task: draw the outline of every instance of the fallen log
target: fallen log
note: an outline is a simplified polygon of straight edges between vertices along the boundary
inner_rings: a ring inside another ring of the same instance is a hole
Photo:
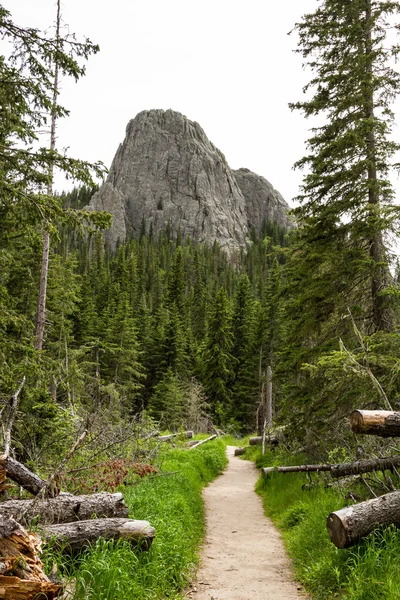
[[[158,439],[160,441],[167,441],[174,438],[174,437],[181,436],[185,437],[189,439],[193,438],[194,432],[191,430],[183,432],[182,432],[161,436],[159,436]]]
[[[360,434],[376,435],[382,437],[400,437],[400,412],[379,410],[375,411],[367,410],[354,410],[349,417],[351,430],[355,433]]]
[[[37,534],[29,533],[14,520],[0,517],[0,600],[32,600],[40,598],[51,600],[59,595],[62,590],[60,585],[52,583],[43,571],[43,565],[38,557],[41,551],[40,539]]]
[[[0,518],[5,517],[11,517],[23,525],[27,525],[34,519],[38,518],[39,524],[53,524],[79,521],[89,519],[96,515],[97,518],[120,517],[128,518],[128,508],[124,502],[122,493],[98,493],[96,494],[75,496],[71,494],[61,494],[55,498],[44,500],[32,499],[34,500],[9,500],[0,504]]]
[[[73,554],[95,543],[99,538],[128,541],[133,546],[140,546],[140,548],[145,550],[149,549],[155,536],[155,529],[150,525],[148,521],[119,518],[87,520],[73,523],[69,523],[47,526],[40,531],[42,539],[50,543],[63,552]]]
[[[253,437],[249,438],[249,445],[262,445],[262,436],[255,436],[257,437]],[[266,443],[275,446],[279,444],[279,440],[278,437],[274,436],[269,436],[271,437],[266,437]]]
[[[262,470],[264,474],[269,474],[273,472],[287,473],[300,472],[312,472],[331,471],[333,465],[327,464],[316,464],[312,465],[305,465],[283,466],[264,467]]]
[[[234,456],[239,456],[243,455],[246,451],[247,447],[242,447],[244,448],[235,448],[234,452]]]
[[[352,546],[376,528],[380,526],[386,526],[392,524],[400,528],[400,491],[395,491],[373,499],[353,505],[331,513],[327,519],[327,529],[332,542],[339,548],[346,548]]]
[[[199,440],[195,440],[191,439],[193,440],[189,440],[185,445],[190,448],[190,447],[194,447],[192,446],[197,445],[198,441]]]
[[[264,474],[268,474],[274,472],[286,473],[301,472],[329,472],[333,478],[345,477],[351,475],[356,475],[376,471],[383,471],[391,469],[400,465],[400,455],[376,459],[355,461],[351,463],[335,464],[296,465],[294,466],[283,466],[267,467],[262,469]]]
[[[4,468],[8,477],[17,483],[31,494],[36,495],[45,487],[47,482],[31,471],[21,463],[10,457],[4,458],[0,456],[0,466]]]
[[[201,445],[218,437],[217,436],[216,434],[213,435],[203,440],[199,441],[195,444],[189,448],[190,450],[196,448]]]

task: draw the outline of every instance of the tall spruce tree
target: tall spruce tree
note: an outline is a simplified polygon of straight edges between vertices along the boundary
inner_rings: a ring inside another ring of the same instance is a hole
[[[232,386],[236,361],[232,354],[233,343],[232,316],[232,309],[225,288],[221,287],[217,293],[208,318],[206,338],[201,354],[201,365],[203,382],[207,398],[215,415],[223,422],[231,410]]]
[[[311,98],[291,105],[291,109],[300,109],[307,117],[324,116],[324,124],[314,127],[312,136],[308,141],[308,154],[296,163],[296,167],[307,169],[299,199],[302,205],[295,211],[302,226],[297,260],[311,251],[325,267],[317,273],[320,279],[327,279],[323,294],[325,299],[339,290],[344,295],[358,281],[358,302],[369,331],[390,331],[393,326],[393,316],[388,299],[390,281],[385,244],[385,233],[396,229],[400,210],[392,205],[394,193],[389,177],[394,155],[400,147],[390,136],[393,122],[392,102],[400,90],[400,76],[391,66],[400,49],[388,38],[389,20],[400,12],[400,2],[365,0],[322,0],[316,12],[306,15],[295,27],[299,36],[299,50],[313,75],[305,91]],[[306,286],[311,288],[315,269],[308,269]],[[336,255],[333,267],[332,255]]]

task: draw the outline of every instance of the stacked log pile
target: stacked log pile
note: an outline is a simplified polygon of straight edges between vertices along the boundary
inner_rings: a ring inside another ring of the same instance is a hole
[[[121,493],[101,493],[77,496],[59,491],[56,486],[51,486],[20,463],[8,457],[0,457],[0,492],[6,488],[6,475],[37,497],[27,500],[8,500],[0,503],[0,599],[9,600],[31,600],[41,597],[51,600],[62,594],[62,586],[53,583],[45,574],[40,560],[41,546],[50,542],[62,552],[75,553],[95,542],[101,537],[107,539],[123,539],[144,550],[149,548],[155,535],[155,530],[147,521],[128,519],[128,510]],[[23,526],[28,527],[34,519],[37,523],[37,528],[40,535],[27,531]]]
[[[387,494],[342,509],[331,513],[327,519],[327,529],[332,542],[339,548],[346,548],[355,544],[375,529],[382,526],[393,525],[400,527],[400,489]],[[263,468],[263,474],[268,475],[274,472],[284,473],[307,472],[329,472],[333,478],[347,477],[377,471],[394,470],[400,466],[400,455],[367,460],[361,460],[350,463],[334,464],[318,464],[283,466],[278,466]],[[357,434],[372,435],[383,437],[400,437],[400,412],[381,410],[372,411],[366,410],[355,410],[350,415],[349,420],[352,431]],[[250,444],[260,443],[256,437],[254,441],[250,440]]]

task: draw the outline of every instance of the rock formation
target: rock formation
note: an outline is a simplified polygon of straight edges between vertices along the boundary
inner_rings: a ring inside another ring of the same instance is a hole
[[[246,168],[242,168],[233,172],[240,189],[245,199],[245,208],[247,217],[248,227],[259,231],[264,221],[277,223],[283,228],[289,228],[293,227],[293,221],[288,217],[289,206],[282,196],[264,177],[260,176]]]
[[[260,228],[264,218],[276,220],[284,226],[288,222],[286,212],[289,208],[283,199],[266,180],[245,169],[233,172],[228,165],[223,154],[210,142],[201,127],[180,114],[171,110],[151,110],[139,113],[127,126],[125,140],[119,147],[112,164],[106,182],[92,198],[89,208],[93,210],[105,210],[113,214],[113,226],[105,235],[109,244],[114,248],[119,238],[122,242],[128,234],[138,235],[144,222],[147,232],[152,225],[154,233],[169,226],[174,234],[180,229],[183,236],[190,235],[194,241],[212,243],[216,240],[230,254],[245,244],[249,227]]]

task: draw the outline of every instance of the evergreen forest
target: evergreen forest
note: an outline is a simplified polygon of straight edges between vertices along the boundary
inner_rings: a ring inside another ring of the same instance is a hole
[[[272,380],[273,423],[267,434],[279,436],[280,448],[251,451],[246,455],[263,467],[281,462],[351,462],[363,456],[381,457],[388,449],[398,454],[397,440],[357,439],[348,426],[348,416],[354,409],[400,411],[400,264],[398,259],[400,211],[394,183],[400,146],[393,105],[400,91],[397,36],[400,2],[379,0],[320,0],[314,13],[306,14],[293,29],[309,82],[290,107],[312,123],[304,154],[294,167],[303,171],[303,180],[292,211],[293,225],[289,230],[265,219],[260,229],[250,229],[246,245],[235,253],[226,254],[218,244],[201,244],[181,232],[179,225],[170,221],[164,230],[155,230],[144,221],[136,226],[140,235],[129,237],[112,250],[105,241],[112,215],[86,208],[107,173],[106,166],[70,157],[57,143],[57,123],[69,114],[61,102],[61,78],[78,81],[85,73],[85,62],[100,49],[88,39],[80,41],[62,27],[61,2],[57,0],[54,29],[46,31],[15,24],[9,11],[0,5],[0,33],[6,49],[0,57],[0,406],[5,461],[11,457],[55,484],[62,466],[73,457],[70,473],[84,472],[79,484],[67,477],[60,485],[91,493],[106,481],[109,490],[123,489],[132,509],[153,512],[162,539],[155,562],[116,544],[117,582],[122,582],[120,596],[98,591],[93,573],[111,560],[107,543],[84,555],[75,579],[77,598],[170,598],[187,586],[205,528],[201,489],[226,467],[225,444],[220,438],[193,456],[183,445],[163,454],[152,438],[162,433],[178,434],[191,429],[199,437],[228,434],[230,444],[259,430],[267,389]],[[355,562],[362,566],[367,546],[351,555],[333,550],[324,530],[317,545],[313,536],[319,524],[298,535],[314,505],[300,498],[306,489],[319,505],[318,518],[350,498],[305,479],[286,487],[276,475],[257,484],[268,512],[287,533],[294,557],[314,550],[326,560],[317,574],[306,557],[296,570],[318,598],[324,598],[326,584],[334,597],[358,599],[399,598],[398,591],[384,596],[348,591]],[[365,484],[362,498],[398,487],[399,473]],[[139,486],[137,477],[125,491],[118,470],[134,459],[135,476],[152,475]],[[369,537],[371,554],[394,539],[399,548],[398,532],[387,530],[384,544]],[[170,478],[154,480],[156,458],[168,465]],[[55,172],[62,172],[71,183],[66,191],[55,191]],[[189,549],[184,568],[177,548],[185,535]],[[129,595],[133,559],[138,577],[136,595]],[[172,540],[169,556],[162,554],[165,540]],[[128,564],[123,576],[118,572],[120,559]],[[168,532],[163,518],[168,511],[170,522]],[[393,575],[393,589],[398,590],[398,575]],[[0,480],[0,497],[8,495]],[[107,587],[99,574],[99,590]],[[78,449],[83,431],[87,442]],[[356,571],[354,589],[362,579]]]

